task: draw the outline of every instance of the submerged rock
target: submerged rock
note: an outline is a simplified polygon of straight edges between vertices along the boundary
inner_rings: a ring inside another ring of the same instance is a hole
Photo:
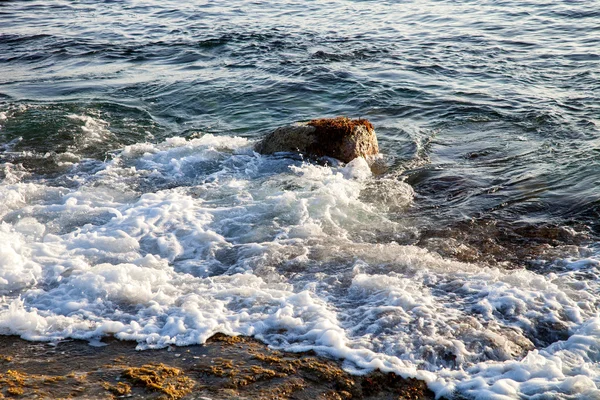
[[[308,122],[298,123],[281,127],[269,134],[260,142],[256,145],[255,150],[263,154],[272,154],[278,152],[297,152],[314,157],[332,157],[344,162],[349,162],[358,157],[366,157],[378,154],[379,150],[376,135],[371,123],[365,119],[352,119],[345,117],[314,119]]]

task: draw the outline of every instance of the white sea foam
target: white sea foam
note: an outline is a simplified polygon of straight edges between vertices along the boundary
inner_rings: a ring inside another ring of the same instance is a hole
[[[82,122],[81,130],[83,134],[76,136],[76,140],[82,145],[89,145],[95,143],[101,143],[113,137],[112,134],[108,128],[110,123],[97,117],[86,115],[69,114],[67,117],[72,120]]]
[[[424,379],[438,395],[449,395],[454,390],[480,398],[506,399],[518,397],[599,398],[600,319],[596,310],[600,295],[598,258],[562,261],[560,273],[541,275],[528,271],[507,271],[451,261],[418,247],[399,245],[396,239],[415,229],[402,223],[401,212],[412,203],[412,188],[392,178],[375,178],[361,158],[345,166],[323,167],[283,157],[255,155],[247,139],[206,135],[197,139],[171,138],[160,144],[143,143],[126,147],[109,162],[82,161],[67,172],[68,186],[23,175],[8,175],[0,185],[0,275],[0,333],[20,335],[28,339],[53,340],[66,337],[92,339],[108,334],[140,342],[140,348],[201,343],[216,332],[253,335],[275,346],[294,351],[311,349],[345,359],[346,369],[358,373],[375,368]]]

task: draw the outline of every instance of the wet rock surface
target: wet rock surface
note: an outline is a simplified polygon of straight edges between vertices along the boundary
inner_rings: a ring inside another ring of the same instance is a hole
[[[391,373],[373,372],[364,376],[353,376],[342,370],[339,363],[310,353],[285,353],[272,350],[257,340],[241,337],[233,337],[217,334],[202,345],[155,350],[135,351],[135,343],[109,339],[105,346],[93,347],[83,341],[66,341],[53,345],[37,342],[28,342],[13,336],[0,336],[0,397],[31,398],[83,398],[206,399],[433,399],[434,395],[427,388],[424,382],[403,378]]]
[[[367,157],[378,154],[379,150],[376,135],[371,123],[365,119],[352,119],[345,117],[323,118],[281,127],[269,134],[255,146],[255,151],[264,154],[271,154],[279,152],[298,152],[313,157],[331,157],[344,162],[349,162],[358,157]]]
[[[548,223],[532,224],[502,221],[490,219],[473,219],[455,223],[445,227],[424,229],[416,244],[436,252],[445,257],[453,258],[465,262],[472,262],[502,267],[508,269],[523,268],[543,272],[547,269],[555,270],[561,266],[553,261],[569,257],[585,257],[589,255],[585,246],[592,242],[593,238],[585,226],[568,227],[563,225]]]

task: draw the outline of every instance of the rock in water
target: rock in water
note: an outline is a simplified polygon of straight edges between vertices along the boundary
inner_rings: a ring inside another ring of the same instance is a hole
[[[365,119],[352,119],[345,117],[323,118],[281,127],[269,134],[260,142],[256,145],[255,150],[262,154],[270,154],[278,152],[299,152],[306,155],[316,157],[332,157],[344,162],[349,162],[358,157],[365,157],[378,154],[378,144],[375,132],[371,123]]]

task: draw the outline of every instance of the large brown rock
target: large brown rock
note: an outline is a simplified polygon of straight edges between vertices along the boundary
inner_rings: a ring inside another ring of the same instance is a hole
[[[376,135],[372,125],[368,120],[362,119],[353,120],[346,117],[318,119],[310,121],[281,127],[266,136],[256,145],[255,150],[263,154],[270,154],[278,152],[299,152],[306,155],[316,157],[332,157],[344,162],[349,162],[358,157],[365,157],[378,154],[378,145]]]

